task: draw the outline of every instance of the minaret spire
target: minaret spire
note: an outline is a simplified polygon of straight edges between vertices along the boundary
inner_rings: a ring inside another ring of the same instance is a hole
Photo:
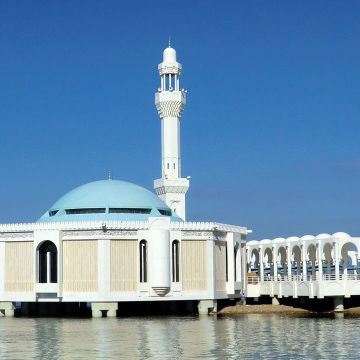
[[[163,62],[158,65],[160,80],[160,87],[155,95],[155,102],[161,121],[162,175],[161,179],[154,180],[154,187],[157,194],[165,203],[183,219],[185,220],[185,195],[189,187],[189,179],[181,177],[180,137],[180,118],[186,103],[186,91],[180,88],[180,82],[179,80],[182,68],[180,63],[176,61],[176,51],[171,46],[169,36],[169,47],[164,50],[163,55]]]

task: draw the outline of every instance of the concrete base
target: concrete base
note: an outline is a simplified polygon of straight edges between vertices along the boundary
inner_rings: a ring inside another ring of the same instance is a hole
[[[273,297],[272,300],[272,305],[280,305],[279,301],[277,297]]]
[[[198,314],[201,315],[208,315],[210,311],[210,313],[216,313],[217,311],[217,301],[215,300],[200,300],[198,304]]]
[[[334,302],[334,312],[344,312],[344,310],[343,297],[341,296],[335,296],[334,298],[333,296]]]
[[[10,302],[0,302],[0,316],[13,317],[14,317],[15,310],[15,306],[14,303]]]
[[[105,313],[105,317],[116,317],[116,312],[118,309],[118,303],[93,303],[91,304],[92,316],[94,318],[99,318],[103,316],[103,313]]]

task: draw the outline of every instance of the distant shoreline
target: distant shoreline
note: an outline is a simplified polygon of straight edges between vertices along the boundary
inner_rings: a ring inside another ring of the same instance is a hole
[[[242,314],[280,314],[293,315],[302,314],[307,315],[319,313],[320,312],[314,312],[306,309],[283,305],[279,305],[263,304],[261,305],[241,305],[231,306],[225,307],[218,312],[219,315]],[[360,307],[352,307],[354,308],[345,309],[343,314],[352,315],[360,315]],[[323,314],[333,313],[333,311],[328,312],[324,312]]]

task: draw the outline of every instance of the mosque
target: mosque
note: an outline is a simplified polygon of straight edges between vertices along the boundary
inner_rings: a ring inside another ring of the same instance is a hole
[[[132,183],[111,179],[95,181],[79,186],[57,200],[35,223],[17,224],[0,224],[0,316],[14,316],[15,305],[20,303],[23,313],[31,306],[84,304],[90,306],[93,317],[114,317],[125,303],[147,306],[156,303],[185,303],[196,304],[199,314],[216,313],[218,300],[239,299],[244,294],[249,298],[269,297],[275,305],[284,298],[308,300],[330,298],[334,299],[334,310],[344,311],[344,299],[360,296],[360,237],[353,237],[343,232],[295,237],[245,241],[251,231],[244,227],[211,222],[187,222],[185,202],[190,178],[181,176],[180,147],[180,119],[186,103],[186,91],[180,87],[181,64],[177,62],[175,50],[170,46],[163,51],[163,62],[159,64],[160,86],[155,95],[155,103],[161,122],[162,177],[154,181],[155,193]]]
[[[186,91],[180,87],[181,64],[177,62],[176,51],[170,46],[163,51],[163,62],[159,63],[160,86],[155,95],[155,103],[161,122],[162,177],[154,181],[155,193],[132,183],[111,179],[95,181],[77,187],[60,198],[34,223],[0,225],[0,312],[6,316],[14,316],[15,303],[27,304],[38,303],[85,303],[90,304],[93,317],[114,317],[123,302],[196,301],[200,314],[216,310],[218,299],[239,298],[245,287],[247,268],[245,240],[250,230],[244,227],[211,222],[186,222],[185,199],[189,186],[189,177],[181,177],[180,146],[180,118],[186,104]]]

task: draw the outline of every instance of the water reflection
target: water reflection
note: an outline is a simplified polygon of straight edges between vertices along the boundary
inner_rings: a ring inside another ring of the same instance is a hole
[[[318,318],[257,314],[248,314],[234,317],[160,317],[104,319],[9,318],[0,318],[0,359],[122,359],[159,359],[163,358],[180,359],[302,359],[358,359],[356,327],[359,319],[353,318]]]

